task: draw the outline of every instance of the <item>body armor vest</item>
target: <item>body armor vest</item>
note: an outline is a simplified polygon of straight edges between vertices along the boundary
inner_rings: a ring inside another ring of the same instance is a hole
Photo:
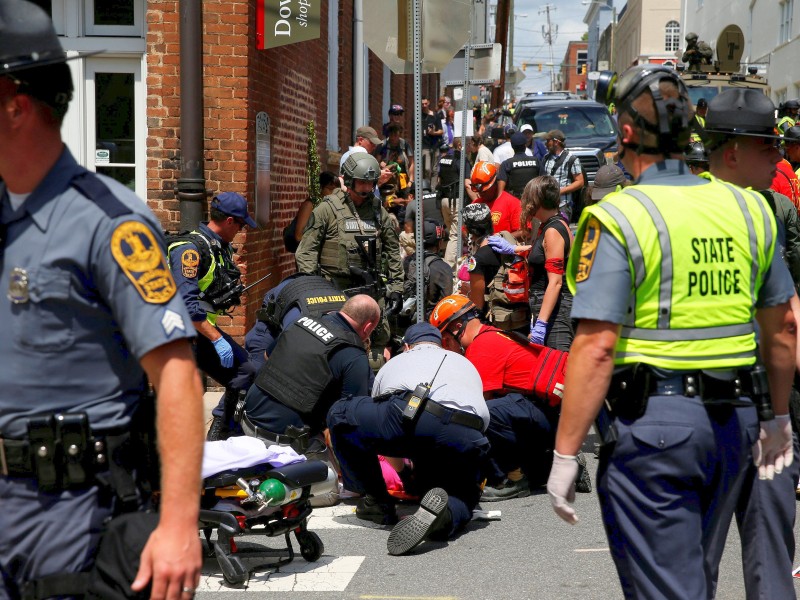
[[[281,332],[283,320],[288,312],[296,307],[300,310],[301,315],[318,318],[331,311],[339,310],[346,301],[346,297],[339,289],[326,279],[320,276],[298,274],[294,276],[291,281],[284,286],[276,297],[271,297],[257,313],[258,319],[266,323],[274,333]]]
[[[460,153],[449,153],[440,159],[439,166],[439,187],[442,191],[443,195],[448,198],[457,196],[459,192],[458,183],[460,179]]]
[[[213,312],[220,313],[240,303],[240,296],[243,290],[241,282],[241,273],[234,262],[231,247],[224,248],[217,240],[209,238],[199,231],[193,231],[167,236],[168,249],[167,256],[174,248],[191,242],[198,250],[200,257],[198,269],[198,287],[200,291],[199,300],[211,306]]]
[[[380,200],[374,197],[367,199],[360,207],[356,207],[345,191],[335,190],[326,200],[332,210],[335,221],[328,224],[328,238],[323,242],[319,262],[323,275],[332,276],[338,279],[351,280],[352,276],[349,269],[351,265],[367,270],[369,266],[364,254],[359,251],[359,243],[356,236],[364,236],[376,239],[377,261],[380,265],[381,255],[381,207]]]
[[[506,191],[518,198],[520,198],[523,191],[528,182],[539,175],[539,165],[536,159],[523,153],[515,155],[511,158],[505,161],[506,169],[508,176]]]
[[[324,316],[318,319],[303,315],[280,335],[277,344],[267,363],[260,370],[254,383],[263,391],[282,404],[296,411],[302,415],[309,416],[320,401],[323,393],[333,379],[328,361],[331,354],[336,350],[345,346],[353,346],[363,349],[363,342],[352,330],[338,324],[334,316]]]

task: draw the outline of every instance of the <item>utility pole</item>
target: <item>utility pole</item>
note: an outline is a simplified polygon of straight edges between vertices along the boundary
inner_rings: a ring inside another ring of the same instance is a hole
[[[553,50],[553,45],[558,32],[558,25],[552,26],[550,17],[550,13],[555,11],[556,7],[550,4],[546,4],[543,8],[539,10],[539,14],[546,13],[547,26],[542,25],[542,33],[544,40],[549,45],[549,52],[551,75],[551,83],[550,87],[551,91],[555,91],[555,78]]]
[[[495,43],[501,44],[501,59],[500,63],[503,67],[500,74],[499,85],[492,88],[492,93],[491,104],[494,108],[502,105],[504,96],[506,56],[508,39],[509,9],[509,4],[510,0],[498,0],[497,5],[495,28]]]

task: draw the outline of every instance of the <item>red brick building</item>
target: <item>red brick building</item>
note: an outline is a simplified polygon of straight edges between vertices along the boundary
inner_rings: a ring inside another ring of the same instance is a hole
[[[258,0],[206,0],[202,2],[203,170],[209,199],[220,190],[242,193],[254,207],[256,172],[256,114],[266,111],[270,121],[271,164],[270,181],[271,206],[266,227],[240,233],[236,240],[246,285],[271,272],[273,277],[255,287],[233,313],[232,322],[224,319],[219,323],[235,336],[242,336],[253,323],[264,292],[294,270],[293,256],[283,249],[282,232],[306,196],[307,122],[314,121],[322,169],[338,170],[339,155],[353,142],[353,130],[364,123],[353,123],[354,0],[326,0],[321,2],[320,38],[268,50],[256,49],[256,4]],[[77,19],[68,9],[75,0],[38,0],[50,13],[67,51],[107,50],[101,55],[70,63],[76,83],[77,98],[65,121],[64,137],[77,159],[86,167],[122,180],[148,202],[166,230],[177,230],[180,221],[179,204],[174,190],[181,171],[180,57],[179,2],[175,0],[120,0],[110,9],[93,0],[78,0],[87,18]],[[413,77],[392,75],[372,52],[367,52],[366,80],[368,123],[380,132],[389,104],[400,103],[410,109],[413,99]],[[438,75],[423,76],[423,95],[438,96]],[[406,129],[411,126],[412,113],[406,112]]]
[[[588,42],[584,41],[570,41],[567,48],[562,64],[559,76],[562,90],[581,95],[585,93],[586,87],[586,69],[588,54]]]

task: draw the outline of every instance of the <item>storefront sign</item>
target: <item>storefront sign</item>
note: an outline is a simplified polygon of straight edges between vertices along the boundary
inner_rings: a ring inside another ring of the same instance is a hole
[[[322,0],[258,0],[256,18],[257,22],[256,45],[257,49],[269,49],[319,38],[320,34],[320,5]]]

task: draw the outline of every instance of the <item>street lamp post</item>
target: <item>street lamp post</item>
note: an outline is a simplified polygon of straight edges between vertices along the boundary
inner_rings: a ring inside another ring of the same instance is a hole
[[[516,18],[527,18],[528,14],[514,14],[514,0],[510,0],[510,14],[512,18],[510,25],[508,51],[508,66],[506,70],[508,74],[514,76],[512,89],[509,96],[513,96],[515,93],[517,84],[516,77],[513,75],[516,73],[514,65],[514,50],[515,28]]]

